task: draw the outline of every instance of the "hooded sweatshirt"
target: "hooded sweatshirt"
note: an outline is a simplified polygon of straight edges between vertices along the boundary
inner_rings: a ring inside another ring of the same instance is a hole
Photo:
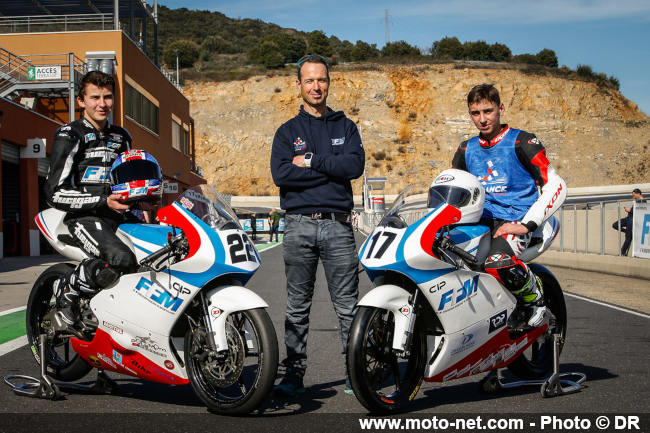
[[[271,157],[271,170],[274,182],[280,189],[280,206],[289,214],[336,213],[349,213],[354,206],[351,180],[360,177],[364,171],[365,154],[359,133],[355,124],[341,111],[330,111],[324,116],[316,117],[306,112],[302,105],[299,114],[281,126],[277,131],[274,138]],[[308,152],[313,152],[311,168],[299,167],[292,163],[294,156],[303,155]]]

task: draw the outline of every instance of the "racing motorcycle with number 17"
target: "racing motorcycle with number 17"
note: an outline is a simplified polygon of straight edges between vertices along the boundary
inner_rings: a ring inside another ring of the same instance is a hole
[[[554,334],[559,334],[560,351],[566,335],[567,313],[561,286],[551,271],[541,265],[528,263],[529,268],[542,282],[546,308],[539,326],[530,327],[514,296],[491,275],[484,271],[484,263],[491,244],[490,228],[477,224],[485,201],[483,187],[477,182],[468,187],[447,185],[444,172],[428,187],[422,183],[410,185],[404,189],[360,249],[359,258],[375,287],[361,300],[350,331],[347,352],[348,375],[357,399],[369,412],[386,414],[402,411],[415,397],[423,381],[445,382],[504,368],[523,380],[538,380],[551,375],[554,358]],[[559,221],[549,214],[532,236],[531,242],[518,259],[528,262],[547,250],[560,229]],[[473,221],[461,220],[471,206],[477,216]]]

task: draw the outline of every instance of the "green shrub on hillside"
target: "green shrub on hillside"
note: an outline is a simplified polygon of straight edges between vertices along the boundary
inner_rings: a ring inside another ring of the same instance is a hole
[[[173,49],[178,49],[178,59],[181,68],[190,67],[199,59],[199,51],[194,43],[184,40],[178,40],[166,46],[166,47],[163,53],[163,60],[168,67],[174,69],[176,68],[176,53]]]
[[[395,57],[410,56],[417,57],[422,55],[419,49],[413,46],[402,40],[400,41],[389,43],[384,46],[381,51],[381,55],[384,57]]]

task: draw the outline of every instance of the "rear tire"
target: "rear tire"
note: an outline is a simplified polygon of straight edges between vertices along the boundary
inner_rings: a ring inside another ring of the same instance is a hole
[[[40,335],[44,333],[41,324],[45,315],[54,308],[54,297],[52,285],[57,279],[70,271],[73,265],[65,263],[61,263],[52,266],[42,273],[36,281],[31,291],[26,310],[26,328],[29,345],[36,362],[40,365]],[[93,367],[72,350],[69,339],[56,336],[52,339],[48,339],[46,348],[47,366],[48,375],[57,380],[66,381],[73,381],[81,379],[89,373]]]
[[[550,376],[553,370],[553,338],[547,339],[540,339],[534,343],[508,366],[509,371],[522,380],[536,380]],[[548,269],[543,266],[534,264],[529,264],[531,271],[541,279],[547,308],[552,312],[555,317],[555,328],[552,333],[561,335],[560,342],[560,354],[566,338],[567,324],[567,314],[565,301],[561,287],[554,275]]]
[[[259,407],[271,392],[277,374],[278,360],[278,345],[275,330],[267,311],[263,309],[254,309],[229,314],[226,329],[228,339],[229,351],[227,358],[221,361],[200,360],[192,356],[192,347],[196,344],[200,351],[205,350],[205,345],[195,340],[199,336],[191,330],[185,335],[185,360],[190,383],[194,392],[210,412],[222,415],[245,415]]]
[[[402,411],[415,397],[423,381],[426,356],[426,334],[422,331],[419,318],[415,324],[409,355],[405,358],[398,357],[392,350],[392,338],[394,331],[394,317],[392,312],[383,309],[368,307],[360,307],[351,326],[347,351],[347,368],[351,385],[359,402],[372,413],[394,414]]]

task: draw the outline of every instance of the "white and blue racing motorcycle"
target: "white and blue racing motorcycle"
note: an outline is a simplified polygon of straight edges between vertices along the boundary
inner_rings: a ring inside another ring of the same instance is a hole
[[[47,269],[36,281],[27,304],[27,337],[37,362],[46,362],[48,375],[59,380],[72,381],[84,377],[93,367],[170,385],[190,384],[198,398],[213,412],[221,414],[246,414],[257,408],[270,393],[277,372],[278,352],[276,333],[266,310],[268,306],[262,298],[244,286],[260,266],[260,258],[253,244],[240,226],[235,214],[211,186],[201,185],[187,190],[173,203],[157,212],[161,225],[139,224],[123,224],[116,233],[136,254],[140,267],[138,272],[122,275],[120,279],[91,298],[81,300],[82,327],[75,329],[68,327],[57,318],[51,284],[70,270],[71,264],[57,264]],[[64,213],[53,208],[38,214],[35,219],[40,230],[54,248],[69,259],[80,261],[87,257],[74,243],[63,221]],[[41,359],[39,348],[41,333],[46,335],[45,361]]]
[[[533,328],[528,327],[513,295],[492,276],[485,272],[483,266],[492,240],[488,227],[476,224],[461,224],[461,211],[433,188],[420,184],[413,184],[404,189],[362,246],[359,255],[361,263],[375,287],[361,301],[350,332],[347,353],[347,366],[351,385],[360,403],[372,413],[389,413],[401,411],[414,399],[423,381],[444,382],[507,367],[513,374],[522,379],[535,380],[549,376],[553,368],[554,334],[560,334],[560,350],[566,334],[567,316],[564,298],[560,285],[552,273],[541,265],[529,264],[530,268],[542,281],[547,309],[542,324]],[[559,230],[559,221],[551,215],[533,234],[528,248],[521,254],[520,259],[528,262],[548,249]]]

